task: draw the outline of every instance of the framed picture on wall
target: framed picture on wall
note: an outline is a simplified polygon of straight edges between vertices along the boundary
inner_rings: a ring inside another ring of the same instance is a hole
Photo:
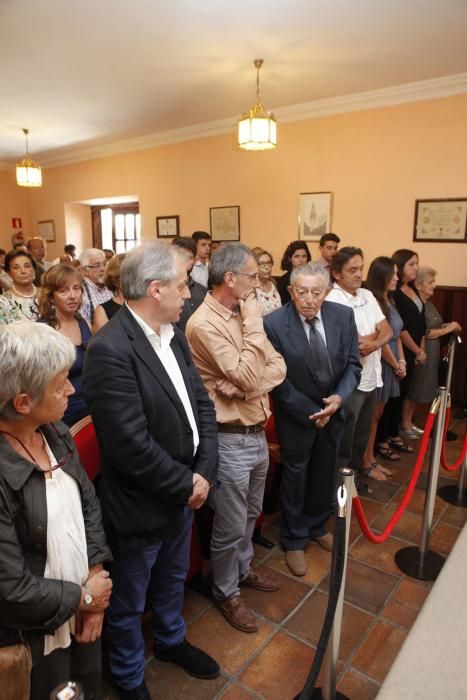
[[[329,192],[319,192],[315,193],[299,193],[299,212],[298,217],[299,239],[304,240],[319,240],[322,235],[331,231],[332,221],[332,215],[333,193]]]
[[[166,238],[175,237],[179,236],[179,215],[172,215],[165,217],[156,217],[156,229],[157,237],[162,238]]]
[[[431,199],[416,200],[414,221],[413,240],[420,242],[467,242],[467,198]]]
[[[55,229],[54,220],[48,220],[44,221],[38,221],[38,235],[43,238],[47,242],[55,242]]]
[[[240,207],[236,205],[235,206],[213,207],[210,208],[210,227],[211,237],[213,241],[236,241],[240,240],[240,222],[239,213]]]

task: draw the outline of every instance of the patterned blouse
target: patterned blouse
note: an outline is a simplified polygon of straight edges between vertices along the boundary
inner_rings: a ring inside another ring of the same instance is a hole
[[[273,282],[272,285],[271,291],[265,293],[260,287],[256,288],[256,296],[261,308],[261,313],[263,317],[282,306],[281,298],[279,293]]]
[[[21,320],[27,320],[36,321],[39,316],[39,312],[35,296],[33,297],[20,297],[10,291],[0,295],[0,324],[6,324]]]

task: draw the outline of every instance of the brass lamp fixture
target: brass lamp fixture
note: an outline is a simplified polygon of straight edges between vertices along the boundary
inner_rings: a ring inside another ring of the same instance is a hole
[[[28,147],[28,137],[29,129],[23,129],[23,133],[25,134],[26,144],[26,154],[21,163],[16,165],[16,181],[19,186],[28,187],[38,187],[42,186],[42,178],[41,167],[33,160],[29,158]]]
[[[263,59],[255,59],[254,64],[257,70],[256,87],[256,102],[247,113],[242,116],[238,124],[238,143],[239,147],[245,150],[267,150],[275,148],[277,144],[277,128],[276,121],[272,113],[264,109],[261,99],[259,85],[259,71],[263,64]]]

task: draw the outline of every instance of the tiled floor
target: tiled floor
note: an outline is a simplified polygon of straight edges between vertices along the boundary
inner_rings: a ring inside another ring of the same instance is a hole
[[[328,579],[331,555],[312,543],[305,552],[310,566],[306,576],[298,578],[291,575],[285,563],[285,556],[278,544],[278,513],[267,517],[262,533],[276,544],[271,551],[255,546],[257,565],[272,569],[281,580],[281,591],[266,594],[246,588],[243,595],[258,616],[261,625],[257,634],[244,634],[233,629],[206,598],[187,588],[185,610],[189,640],[214,656],[222,668],[222,675],[214,681],[202,681],[191,678],[178,668],[154,660],[149,642],[146,681],[154,699],[187,700],[291,700],[302,688],[316,649],[327,601]],[[338,690],[353,700],[373,700],[429,592],[431,584],[413,579],[401,573],[394,561],[394,554],[402,547],[419,542],[424,501],[424,490],[417,488],[411,503],[389,539],[382,545],[372,544],[364,538],[354,517],[352,523],[338,675]],[[361,499],[367,517],[374,531],[381,531],[403,496],[415,455],[403,456],[387,482],[370,482],[372,493]],[[430,548],[444,555],[448,555],[467,516],[467,510],[449,505],[437,497]],[[456,459],[460,451],[465,422],[459,422],[452,427],[460,437],[447,445],[448,462]],[[449,475],[442,471],[439,482],[455,483],[459,472]],[[105,700],[112,700],[117,696],[109,686],[104,694]],[[151,636],[150,621],[145,622],[148,640]],[[426,480],[422,473],[418,486]],[[426,472],[429,454],[424,462]]]

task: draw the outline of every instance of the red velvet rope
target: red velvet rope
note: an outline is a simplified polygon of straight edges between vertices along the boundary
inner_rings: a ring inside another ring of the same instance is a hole
[[[453,472],[457,470],[461,465],[467,452],[467,426],[465,432],[463,445],[460,456],[453,464],[449,465],[447,464],[445,450],[446,440],[446,436],[451,415],[451,408],[449,405],[446,410],[445,422],[443,436],[443,440],[441,454],[441,464],[446,471]]]
[[[353,498],[353,507],[362,532],[370,541],[376,544],[380,544],[386,541],[399,521],[411,499],[417,483],[429,443],[430,435],[436,415],[437,407],[434,412],[430,411],[428,415],[417,458],[407,490],[398,508],[392,516],[381,534],[376,535],[371,531],[360,500],[358,496]]]

